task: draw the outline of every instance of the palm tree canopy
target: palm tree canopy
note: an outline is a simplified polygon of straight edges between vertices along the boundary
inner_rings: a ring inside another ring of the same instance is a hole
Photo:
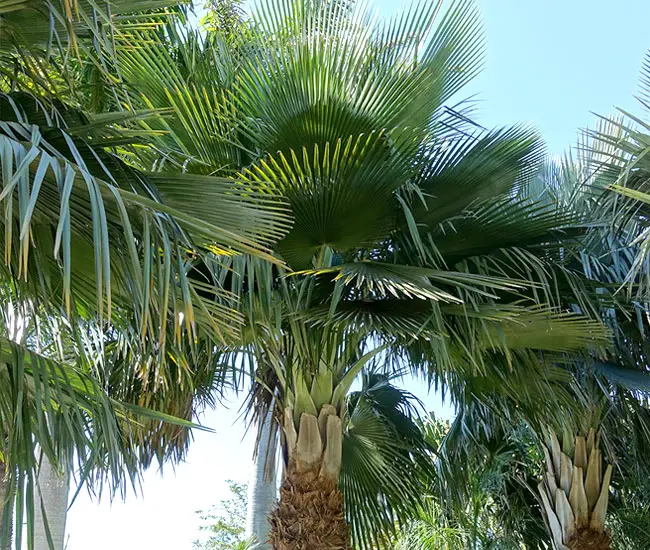
[[[545,153],[538,135],[525,126],[487,131],[469,122],[469,105],[446,106],[481,67],[483,39],[474,3],[460,0],[443,11],[440,3],[420,2],[386,23],[375,21],[362,2],[262,1],[236,41],[219,28],[200,33],[182,24],[182,18],[164,17],[151,28],[134,26],[99,45],[120,77],[113,81],[101,70],[86,103],[101,111],[84,120],[33,125],[15,116],[3,126],[7,157],[30,177],[8,177],[24,207],[16,207],[12,266],[21,272],[42,265],[23,259],[35,250],[53,251],[48,257],[64,302],[56,307],[72,310],[82,304],[91,313],[112,320],[120,311],[133,311],[144,346],[121,357],[154,357],[168,369],[139,364],[178,399],[176,411],[192,410],[185,392],[175,393],[176,376],[189,384],[184,358],[210,354],[211,346],[194,346],[198,336],[223,343],[231,363],[249,352],[264,388],[278,400],[280,423],[289,408],[289,424],[329,403],[351,420],[369,407],[346,409],[352,381],[365,365],[382,356],[400,367],[405,359],[432,378],[471,373],[483,387],[504,381],[510,390],[532,372],[540,387],[567,382],[566,372],[551,363],[566,352],[601,352],[610,335],[597,316],[581,316],[556,293],[553,264],[570,241],[583,231],[581,212],[556,208],[524,194]],[[223,337],[237,318],[230,313],[233,297],[214,290],[214,278],[235,294],[246,294],[243,343]],[[388,529],[414,505],[392,500],[390,513],[375,508],[373,524]],[[24,237],[47,239],[33,229],[41,218],[55,237],[49,247]],[[276,267],[234,252],[264,255],[275,240]],[[76,276],[74,259],[85,252],[93,277]],[[289,228],[281,206],[291,207],[293,223]],[[86,78],[68,71],[67,76],[76,83]],[[62,85],[44,84],[50,95]],[[37,71],[25,71],[25,79],[35,80]],[[370,479],[365,487],[376,492],[379,486]],[[113,243],[128,254],[111,254]]]
[[[142,48],[123,48],[121,71],[133,105],[170,111],[174,114],[140,122],[147,131],[163,130],[149,156],[140,156],[140,161],[167,170],[181,163],[187,171],[197,173],[239,173],[243,182],[267,186],[288,199],[294,218],[292,228],[276,247],[277,254],[297,273],[296,280],[310,279],[320,292],[306,305],[316,321],[363,324],[403,335],[450,339],[462,328],[451,320],[463,318],[462,330],[479,331],[481,345],[501,346],[500,323],[517,329],[519,339],[503,345],[524,348],[532,344],[524,335],[551,334],[546,330],[556,323],[563,329],[538,345],[569,349],[584,344],[584,336],[596,343],[605,336],[596,326],[535,305],[552,303],[543,258],[539,258],[540,244],[557,243],[577,232],[578,216],[516,197],[519,189],[535,174],[544,149],[537,135],[527,127],[486,132],[468,123],[461,113],[445,107],[445,102],[476,74],[481,62],[481,34],[474,6],[466,1],[452,5],[440,19],[438,4],[425,3],[385,24],[373,23],[368,11],[359,3],[262,2],[250,21],[244,38],[235,48],[226,48],[218,30],[202,33],[175,28],[164,37],[143,35]],[[202,215],[208,221],[216,214],[204,203]],[[179,187],[178,201],[188,200]]]
[[[601,321],[576,315],[553,293],[552,263],[562,246],[583,232],[584,216],[573,210],[563,210],[522,196],[543,159],[544,149],[534,130],[518,127],[488,132],[466,121],[463,105],[453,110],[444,105],[480,68],[481,37],[474,7],[468,2],[456,3],[441,18],[436,6],[424,3],[385,25],[373,24],[366,9],[355,3],[263,2],[248,23],[242,39],[229,49],[219,32],[174,31],[139,48],[124,52],[122,70],[132,103],[142,108],[168,109],[175,114],[141,122],[146,131],[163,130],[156,148],[169,153],[163,160],[154,149],[141,161],[167,169],[182,163],[190,173],[238,173],[241,182],[267,186],[287,199],[294,215],[293,227],[274,249],[292,272],[238,256],[219,277],[234,295],[244,294],[245,327],[243,342],[225,349],[222,362],[239,366],[245,356],[258,383],[252,396],[258,418],[264,418],[270,404],[275,402],[278,423],[298,423],[303,413],[315,415],[323,405],[335,405],[345,417],[345,397],[355,376],[369,363],[384,355],[400,369],[405,359],[428,374],[471,373],[491,384],[505,383],[514,391],[534,372],[534,383],[551,389],[571,380],[566,371],[553,367],[553,358],[566,352],[602,348],[609,340]],[[390,512],[375,510],[376,524],[389,530],[413,505],[392,502]],[[539,350],[549,352],[548,360],[540,363]],[[204,208],[205,220],[215,214]]]
[[[138,9],[145,11],[138,23],[148,30],[170,17],[163,3],[149,2],[109,7],[78,2],[73,14],[68,3],[32,2],[14,4],[0,12],[1,54],[16,70],[4,64],[0,84],[0,157],[2,161],[2,261],[0,277],[4,301],[0,333],[3,382],[1,396],[2,454],[11,490],[3,510],[3,539],[8,535],[14,508],[18,526],[28,517],[27,544],[32,546],[32,517],[40,452],[65,469],[75,468],[79,482],[99,492],[106,483],[111,493],[136,483],[140,472],[153,458],[182,457],[192,422],[193,396],[211,391],[213,378],[200,379],[210,362],[212,344],[236,337],[241,321],[232,307],[233,298],[209,280],[192,277],[194,265],[204,256],[247,254],[271,258],[268,247],[290,226],[285,204],[272,193],[250,185],[244,187],[230,179],[205,176],[194,181],[197,204],[208,202],[223,215],[206,221],[187,204],[182,212],[173,206],[179,173],[158,174],[140,169],[129,162],[129,150],[151,147],[146,133],[128,132],[126,125],[151,113],[90,113],[83,111],[70,83],[86,76],[80,68],[91,66],[104,78],[115,66],[114,41],[127,39]],[[42,18],[44,25],[21,25],[25,17]]]

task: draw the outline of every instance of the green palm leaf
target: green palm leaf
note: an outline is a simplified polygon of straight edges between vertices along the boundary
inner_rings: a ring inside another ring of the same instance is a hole
[[[349,419],[345,428],[343,444],[343,466],[340,482],[344,497],[345,508],[355,544],[367,547],[384,543],[393,532],[396,525],[407,521],[422,503],[420,496],[427,485],[436,474],[431,452],[415,422],[417,415],[417,404],[411,395],[391,385],[387,377],[377,374],[366,374],[363,387],[359,392],[352,392],[348,398],[348,409]]]
[[[425,197],[424,202],[415,206],[413,214],[417,223],[432,228],[463,211],[476,201],[498,197],[516,193],[517,187],[522,185],[535,173],[544,153],[544,149],[536,132],[526,128],[513,127],[479,136],[461,137],[434,145],[418,179],[418,185]]]
[[[187,278],[192,258],[189,250],[201,251],[192,242],[192,237],[204,250],[265,253],[256,240],[270,242],[282,234],[281,225],[289,223],[283,207],[269,195],[250,186],[242,187],[236,183],[212,178],[184,179],[154,175],[150,178],[124,164],[120,159],[70,135],[55,126],[38,127],[16,122],[2,122],[3,192],[5,238],[3,246],[5,265],[20,278],[41,280],[40,270],[46,269],[48,280],[58,276],[67,312],[71,312],[73,302],[110,317],[113,304],[132,307],[143,332],[148,333],[158,323],[165,324],[168,315],[175,320],[182,311],[191,332],[194,312],[220,306],[200,303],[198,283]],[[195,196],[197,200],[179,211],[161,200],[161,192],[167,193],[171,203],[182,192]],[[205,216],[205,203],[218,210],[220,202],[223,207],[223,217]],[[226,323],[221,324],[217,315],[214,335],[232,330]],[[45,255],[46,261],[35,261],[36,254]],[[47,227],[51,228],[53,239],[47,235]],[[153,286],[148,282],[153,279],[159,282]],[[57,261],[61,267],[60,272],[55,268]],[[74,132],[83,132],[79,125]]]
[[[254,18],[254,27],[259,38],[255,59],[246,69],[237,90],[242,107],[257,123],[245,129],[265,151],[298,151],[305,147],[333,145],[337,140],[378,131],[383,128],[427,128],[444,101],[475,75],[480,63],[482,41],[475,8],[470,2],[459,2],[450,8],[440,23],[436,22],[439,3],[422,3],[399,15],[386,26],[371,25],[369,12],[363,3],[316,4],[297,2],[263,2]]]

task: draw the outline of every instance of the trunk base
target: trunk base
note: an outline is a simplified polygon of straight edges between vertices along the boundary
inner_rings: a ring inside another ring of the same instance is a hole
[[[343,514],[343,496],[334,482],[319,476],[317,471],[300,472],[292,465],[288,469],[281,491],[279,503],[269,519],[271,526],[270,541],[274,550],[352,550],[349,541],[349,530]]]
[[[607,531],[600,533],[587,528],[583,529],[580,529],[574,537],[567,543],[567,547],[571,550],[610,550],[611,546],[611,537]]]

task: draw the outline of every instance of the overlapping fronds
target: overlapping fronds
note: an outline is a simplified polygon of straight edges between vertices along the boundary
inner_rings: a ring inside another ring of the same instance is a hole
[[[463,303],[462,298],[452,293],[459,288],[468,293],[491,297],[497,297],[489,292],[504,291],[516,292],[528,286],[528,281],[463,272],[445,271],[409,265],[402,265],[368,261],[360,261],[302,273],[313,275],[336,274],[334,279],[343,289],[337,288],[336,292],[347,298],[353,298],[369,300],[390,298],[407,299],[411,298],[456,303]]]
[[[215,364],[232,367],[232,380],[238,383],[241,370],[247,369],[256,382],[250,403],[259,419],[273,406],[276,424],[296,427],[302,412],[317,418],[322,406],[339,410],[354,378],[367,362],[410,359],[410,367],[448,384],[461,399],[465,377],[475,383],[477,399],[495,399],[487,413],[518,400],[531,412],[557,394],[564,398],[572,378],[559,366],[567,353],[599,355],[611,336],[593,310],[580,309],[558,289],[554,263],[584,230],[582,213],[570,208],[560,209],[524,193],[537,173],[544,150],[537,133],[522,127],[485,132],[462,120],[462,113],[451,112],[444,104],[480,68],[482,39],[473,2],[454,2],[439,22],[437,2],[418,3],[385,25],[374,21],[364,2],[262,1],[246,26],[245,39],[230,49],[223,29],[208,29],[204,36],[171,23],[164,33],[140,30],[117,48],[126,116],[114,124],[145,143],[126,142],[118,153],[131,164],[156,174],[137,173],[158,193],[155,198],[191,242],[222,222],[247,239],[236,243],[214,237],[212,250],[222,255],[234,251],[260,252],[250,241],[266,244],[281,238],[274,251],[298,274],[243,258],[195,257],[184,264],[187,283],[178,300],[207,292],[213,277],[225,288],[242,294],[242,338],[216,351]],[[365,405],[350,412],[368,420],[367,444],[356,451],[374,451],[354,465],[369,494],[350,475],[348,485],[358,502],[359,524],[378,528],[391,524],[415,504],[401,473],[412,458],[390,462],[380,446],[402,457],[382,415]],[[247,223],[241,197],[272,209]],[[168,386],[182,417],[192,408],[186,394]],[[287,221],[275,222],[283,200],[290,206],[295,224],[283,235]],[[372,465],[391,476],[391,496],[383,495]],[[183,360],[166,379],[189,381]],[[192,300],[192,312],[183,309],[183,323],[197,322],[198,301]],[[206,359],[210,351],[199,347],[186,357]],[[228,193],[221,216],[216,200],[222,189]],[[237,173],[236,185],[213,178]],[[360,526],[355,535],[363,548],[369,546]],[[174,262],[166,270],[183,280]],[[185,258],[180,248],[171,250],[174,259]],[[186,210],[201,221],[178,216]],[[283,433],[287,459],[289,430]],[[155,208],[139,199],[139,208]]]
[[[116,157],[78,137],[85,130],[77,125],[73,134],[49,121],[52,125],[35,126],[26,121],[1,123],[3,192],[0,196],[4,206],[4,241],[2,245],[5,269],[18,279],[49,286],[43,293],[48,299],[62,299],[68,316],[77,307],[110,319],[114,308],[130,308],[143,335],[163,344],[166,322],[179,323],[182,312],[189,335],[193,336],[195,315],[203,315],[204,327],[220,339],[233,328],[225,308],[218,316],[210,313],[221,308],[218,302],[206,303],[199,294],[202,282],[187,277],[194,258],[205,250],[230,253],[265,253],[258,241],[271,242],[281,234],[283,224],[289,223],[281,204],[250,186],[243,188],[235,182],[205,178],[179,180],[156,175],[148,176],[131,168]],[[191,196],[193,202],[176,209],[173,204],[183,192]],[[202,209],[207,202],[216,211],[223,207],[222,216],[208,216]],[[23,115],[16,110],[16,119]]]
[[[517,186],[523,185],[536,171],[543,157],[544,147],[536,132],[530,129],[514,127],[476,136],[463,136],[434,145],[427,153],[417,183],[425,198],[413,213],[417,221],[432,228],[464,210],[476,201],[516,193]]]
[[[83,0],[25,0],[27,1],[4,3],[0,11],[0,57],[2,61],[0,71],[0,89],[4,91],[23,88],[70,100],[74,103],[89,101],[95,108],[105,102],[104,96],[114,105],[127,98],[120,92],[121,78],[117,64],[117,47],[120,42],[130,39],[135,33],[164,27],[173,17],[185,14],[187,1],[183,0],[119,0],[109,4]]]
[[[436,462],[440,475],[437,483],[430,487],[426,504],[406,527],[401,531],[393,547],[401,549],[413,548],[454,550],[471,547],[528,548],[539,550],[546,548],[547,539],[543,524],[538,517],[534,494],[526,486],[527,480],[534,480],[537,469],[537,461],[541,456],[530,433],[522,423],[511,426],[508,432],[495,434],[487,445],[482,440],[472,441],[468,446],[466,454],[455,455],[447,444],[450,427],[448,423],[436,419],[432,416],[423,423],[427,441],[436,451]]]
[[[650,144],[650,125],[645,119],[628,112],[620,110],[619,115],[603,119],[596,131],[590,133],[590,139],[587,144],[587,150],[594,158],[591,163],[594,173],[607,175],[603,182],[614,192],[605,197],[604,205],[614,216],[614,228],[625,240],[624,244],[635,252],[635,257],[625,281],[637,298],[646,299],[649,279],[648,256],[650,241],[647,224],[649,210],[648,183],[650,179],[650,160],[647,155]],[[640,99],[643,109],[647,111],[648,83],[646,76],[650,65],[650,58],[647,58],[643,66]]]
[[[247,132],[262,149],[270,152],[295,150],[329,143],[386,128],[427,128],[448,98],[474,76],[481,63],[482,38],[475,7],[469,2],[459,2],[450,7],[439,23],[437,16],[440,6],[439,2],[422,2],[401,13],[385,25],[373,20],[364,2],[335,3],[283,2],[262,1],[254,15],[254,27],[259,38],[255,59],[247,66],[237,87],[239,100],[253,123],[246,126]]]
[[[0,319],[0,376],[2,383],[0,394],[0,419],[4,432],[2,443],[3,470],[6,476],[4,483],[9,490],[3,503],[2,534],[3,540],[10,531],[12,516],[19,525],[26,521],[27,527],[26,545],[31,548],[37,473],[42,452],[61,467],[73,472],[79,484],[87,484],[100,494],[105,487],[111,495],[118,491],[125,492],[129,486],[137,487],[142,466],[130,451],[130,434],[137,433],[141,424],[153,421],[173,424],[179,429],[189,429],[193,423],[151,410],[134,407],[115,398],[93,373],[90,356],[76,344],[74,334],[69,325],[60,318],[48,314],[48,309],[22,296],[5,285],[2,289],[3,304]],[[16,544],[20,547],[24,534],[16,532]]]
[[[421,495],[431,483],[436,473],[430,448],[416,422],[418,418],[418,404],[411,395],[393,386],[386,376],[369,373],[364,375],[364,382],[361,391],[351,393],[348,399],[348,420],[344,429],[342,470],[340,483],[344,498],[346,515],[350,524],[353,540],[356,545],[369,548],[387,541],[397,525],[403,524],[411,518],[423,503]]]
[[[135,49],[128,41],[121,46],[119,59],[121,73],[125,81],[125,91],[129,96],[131,105],[151,109],[161,109],[161,115],[141,122],[139,127],[154,133],[153,148],[143,152],[144,156],[135,159],[140,165],[157,170],[190,172],[202,174],[231,174],[241,166],[247,156],[238,134],[241,113],[232,105],[232,87],[237,64],[226,42],[216,33],[205,36],[195,31],[171,28],[168,43],[161,43],[158,33],[142,33],[137,36]]]
[[[0,8],[2,71],[0,105],[1,204],[3,232],[0,277],[2,293],[19,311],[10,315],[14,328],[2,327],[2,424],[5,429],[1,455],[11,492],[6,501],[3,534],[8,535],[13,508],[18,526],[27,520],[27,544],[31,546],[35,482],[39,453],[46,453],[54,465],[74,471],[80,484],[100,493],[106,483],[110,493],[137,482],[140,470],[157,457],[161,461],[183,457],[195,409],[202,402],[212,402],[211,389],[224,389],[219,370],[213,368],[214,346],[238,337],[242,319],[235,309],[236,298],[222,289],[213,272],[203,268],[238,254],[274,260],[268,247],[284,235],[291,222],[285,203],[266,187],[203,175],[179,178],[185,158],[166,171],[159,159],[172,156],[156,146],[162,130],[143,121],[160,121],[162,109],[133,107],[120,70],[118,49],[170,26],[180,2],[141,2],[18,2]],[[108,109],[105,113],[80,111],[79,104],[92,111]]]

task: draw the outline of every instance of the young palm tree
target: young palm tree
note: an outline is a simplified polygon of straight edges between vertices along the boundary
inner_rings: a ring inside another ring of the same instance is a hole
[[[440,476],[429,488],[429,499],[401,532],[395,544],[397,548],[486,548],[497,547],[541,550],[545,548],[644,548],[648,545],[646,527],[648,474],[645,463],[639,454],[648,444],[648,410],[645,402],[622,390],[592,379],[585,382],[573,397],[587,405],[577,423],[583,426],[595,421],[603,430],[598,438],[592,428],[588,436],[569,441],[570,428],[563,448],[553,434],[548,439],[548,451],[530,426],[543,423],[546,418],[523,418],[517,409],[498,404],[497,396],[490,392],[477,394],[474,401],[463,404],[456,419],[448,426],[430,422],[425,423],[427,435],[434,433],[435,459]],[[607,481],[604,454],[614,458],[617,472],[612,478],[611,487],[605,487]],[[592,471],[587,474],[576,469],[576,461]],[[599,438],[603,452],[600,456],[596,446]],[[598,461],[602,462],[600,476],[596,472]],[[547,534],[544,523],[552,527]],[[568,418],[567,426],[574,423]]]
[[[610,218],[613,229],[594,228],[581,255],[581,263],[588,277],[595,282],[599,293],[605,295],[627,284],[629,291],[625,297],[610,301],[608,307],[600,300],[600,313],[613,330],[616,345],[614,353],[605,360],[587,363],[588,367],[607,379],[613,400],[626,398],[635,405],[634,413],[642,423],[650,384],[648,380],[647,349],[645,342],[647,298],[648,235],[645,210],[649,201],[646,192],[648,172],[645,156],[649,126],[638,118],[623,112],[624,118],[603,119],[597,130],[588,134],[581,147],[584,158],[578,172],[583,176],[576,194],[583,194],[585,185],[600,201],[582,200],[606,220]],[[549,527],[556,548],[611,548],[611,536],[605,525],[613,466],[604,467],[595,431],[591,429],[588,437],[566,437],[562,453],[557,437],[552,436],[546,457],[547,477],[539,486]],[[646,63],[642,103],[648,109],[648,65]],[[614,189],[617,196],[601,189]]]

